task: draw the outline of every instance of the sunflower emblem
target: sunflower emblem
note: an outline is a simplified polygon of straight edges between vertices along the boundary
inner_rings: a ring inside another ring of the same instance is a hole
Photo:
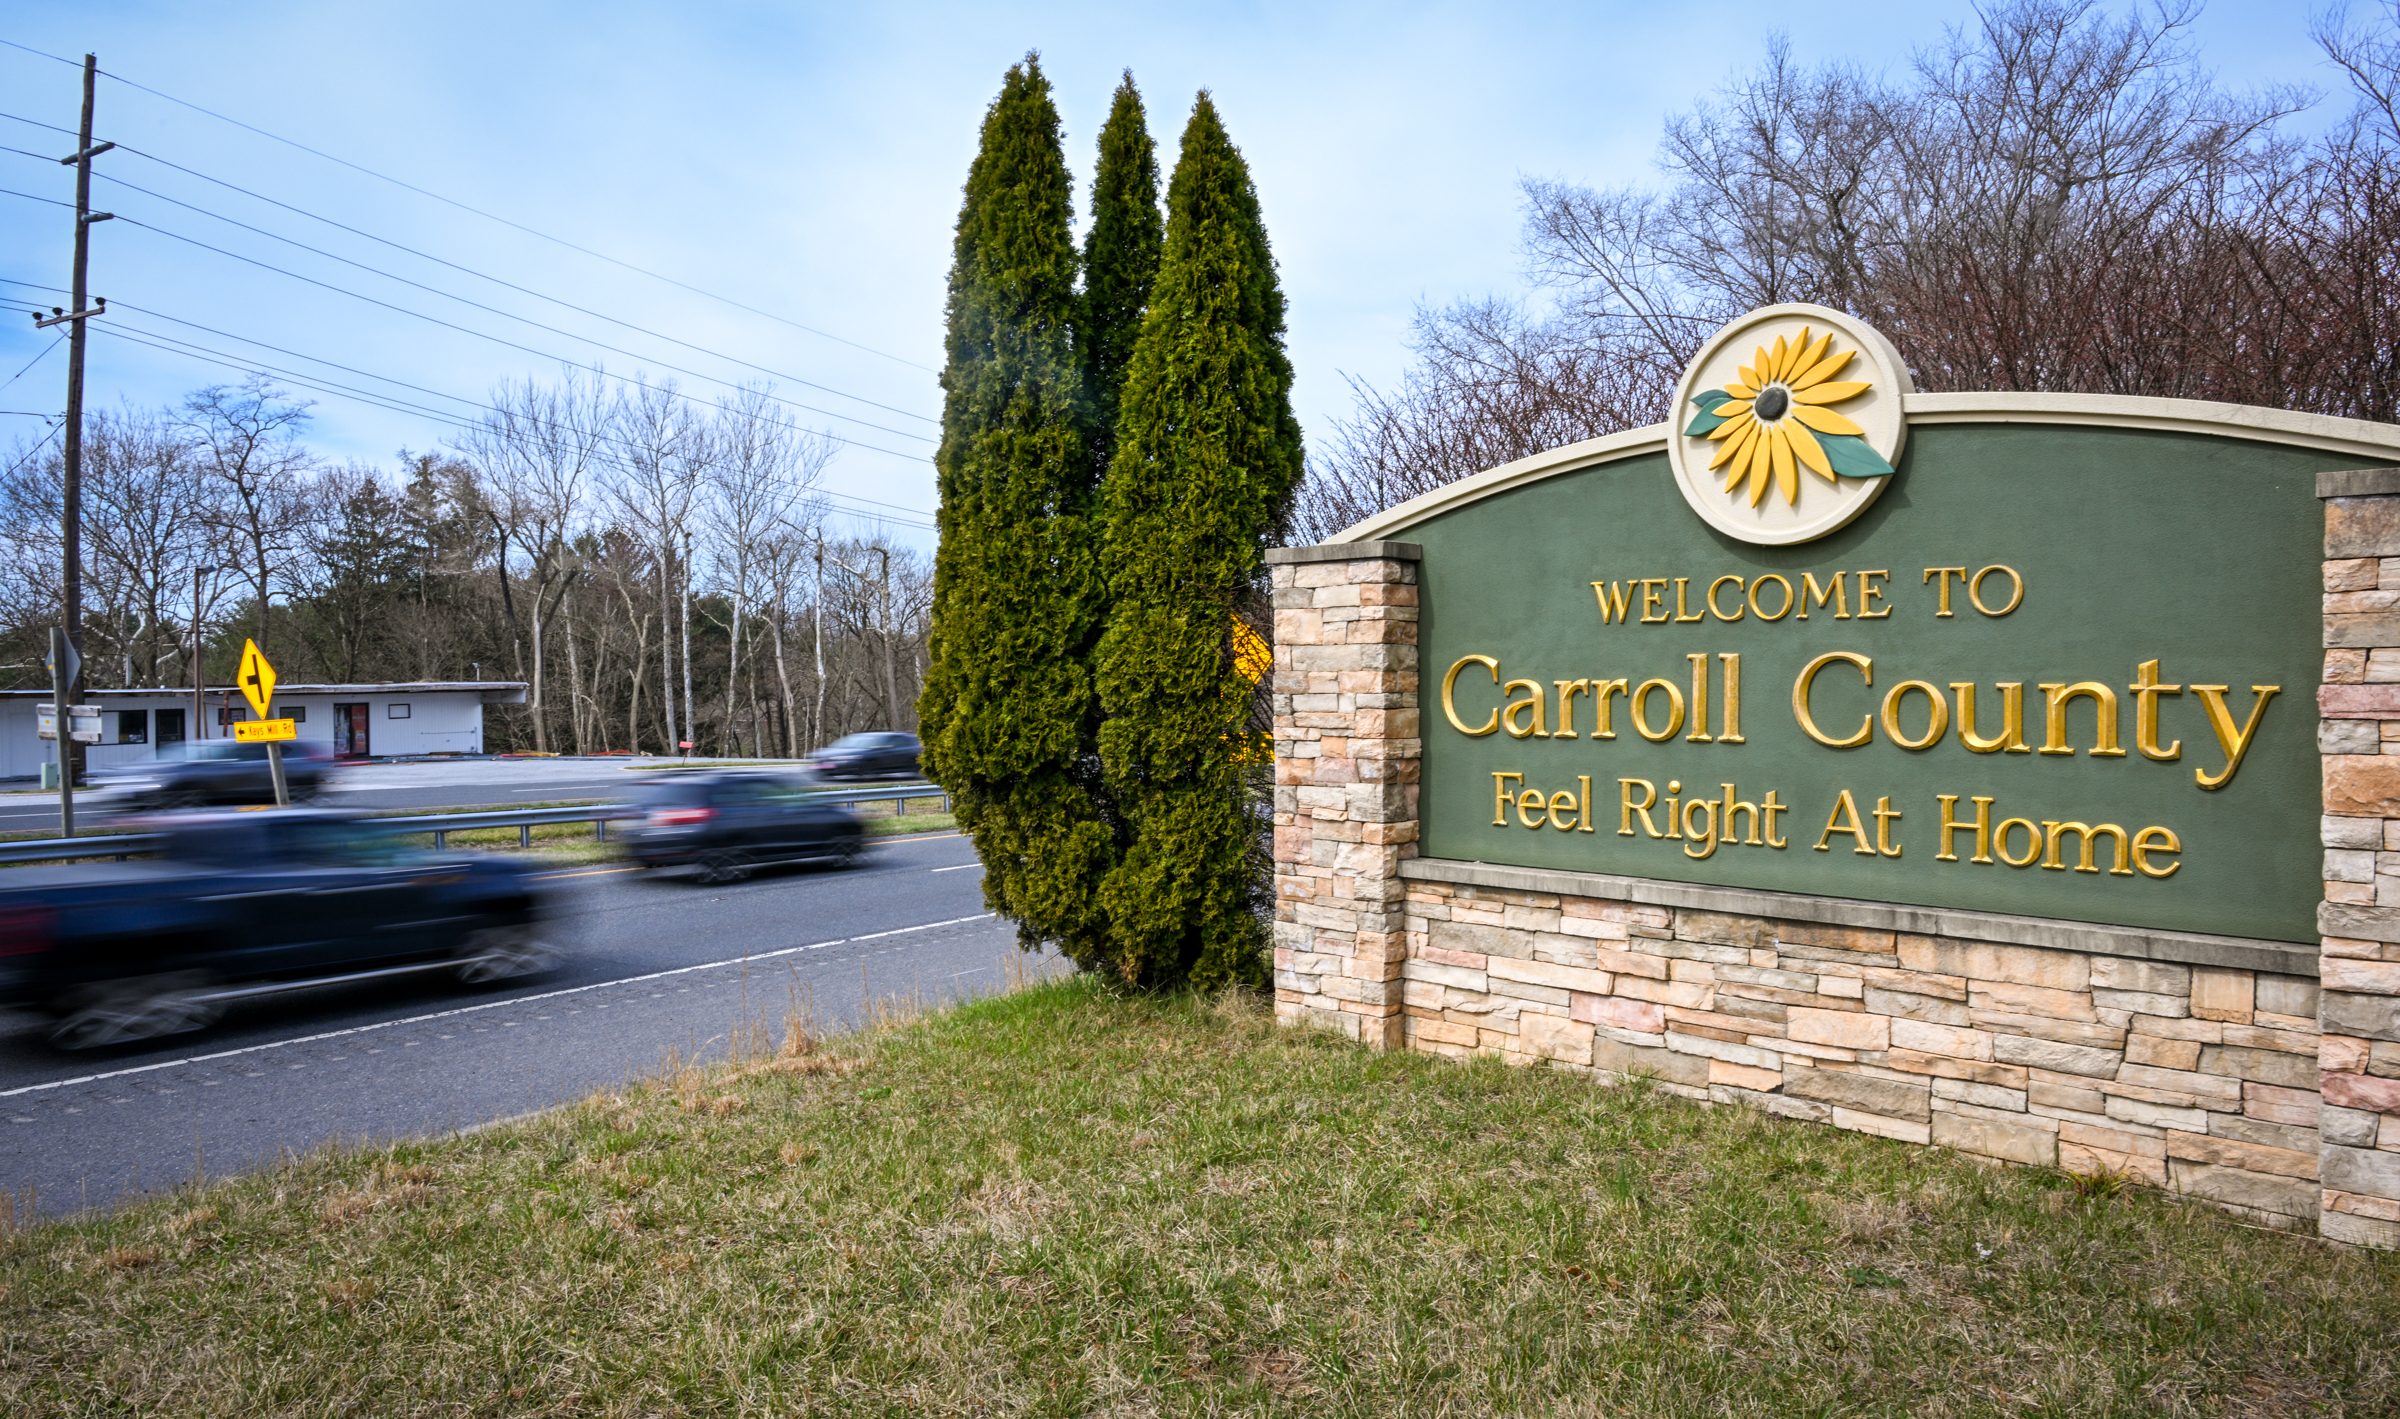
[[[1797,505],[1800,487],[1798,469],[1803,466],[1833,484],[1838,477],[1873,478],[1890,476],[1895,469],[1867,443],[1863,427],[1829,407],[1864,394],[1873,386],[1867,381],[1835,381],[1857,352],[1832,352],[1833,332],[1814,338],[1805,326],[1794,341],[1779,335],[1772,348],[1758,347],[1752,365],[1738,367],[1740,381],[1704,391],[1691,399],[1700,411],[1684,433],[1719,443],[1708,470],[1727,469],[1725,492],[1736,495],[1746,479],[1748,504],[1754,507],[1762,502],[1771,479],[1789,505]]]

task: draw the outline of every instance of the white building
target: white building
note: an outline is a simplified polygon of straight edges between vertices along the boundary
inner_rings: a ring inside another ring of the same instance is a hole
[[[410,682],[336,685],[280,684],[273,701],[277,717],[295,719],[297,740],[351,759],[483,751],[483,706],[526,703],[527,687],[523,682]],[[80,701],[102,709],[102,742],[86,747],[86,771],[128,765],[172,752],[189,738],[231,739],[233,723],[256,717],[235,687],[215,687],[204,692],[196,734],[191,689],[86,690]],[[39,778],[55,747],[37,737],[36,706],[53,700],[48,690],[0,691],[0,778]]]

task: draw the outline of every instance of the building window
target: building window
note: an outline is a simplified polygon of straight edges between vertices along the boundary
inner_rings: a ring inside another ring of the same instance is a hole
[[[387,717],[394,720],[411,718],[411,706],[407,703],[394,702],[389,704],[387,708]]]
[[[220,706],[217,710],[217,724],[220,729],[229,729],[234,725],[248,720],[251,716],[246,708]]]
[[[296,724],[306,722],[306,706],[285,705],[278,708],[279,717],[291,720]]]
[[[145,710],[124,710],[117,712],[118,730],[116,742],[123,743],[139,744],[148,742],[148,724],[149,712]]]

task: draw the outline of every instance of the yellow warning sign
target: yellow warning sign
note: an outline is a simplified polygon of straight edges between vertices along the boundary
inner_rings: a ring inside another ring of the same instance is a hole
[[[237,678],[237,684],[261,721],[268,721],[272,694],[277,680],[275,672],[253,640],[246,640]],[[259,736],[264,737],[290,738],[289,733],[278,736]]]
[[[234,736],[237,742],[266,742],[296,740],[296,720],[287,718],[236,722]]]

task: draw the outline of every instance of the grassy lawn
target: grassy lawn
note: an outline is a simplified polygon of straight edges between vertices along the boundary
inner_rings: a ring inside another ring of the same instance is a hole
[[[871,1414],[2380,1415],[2400,1411],[2400,1258],[2348,1254],[2149,1194],[2083,1195],[2064,1178],[1545,1072],[1374,1054],[1326,1037],[1274,1031],[1252,1000],[1124,1001],[1072,980],[826,1045],[795,1037],[739,1066],[686,1073],[470,1138],[318,1157],[116,1215],[13,1234],[0,1252],[0,1414]]]

